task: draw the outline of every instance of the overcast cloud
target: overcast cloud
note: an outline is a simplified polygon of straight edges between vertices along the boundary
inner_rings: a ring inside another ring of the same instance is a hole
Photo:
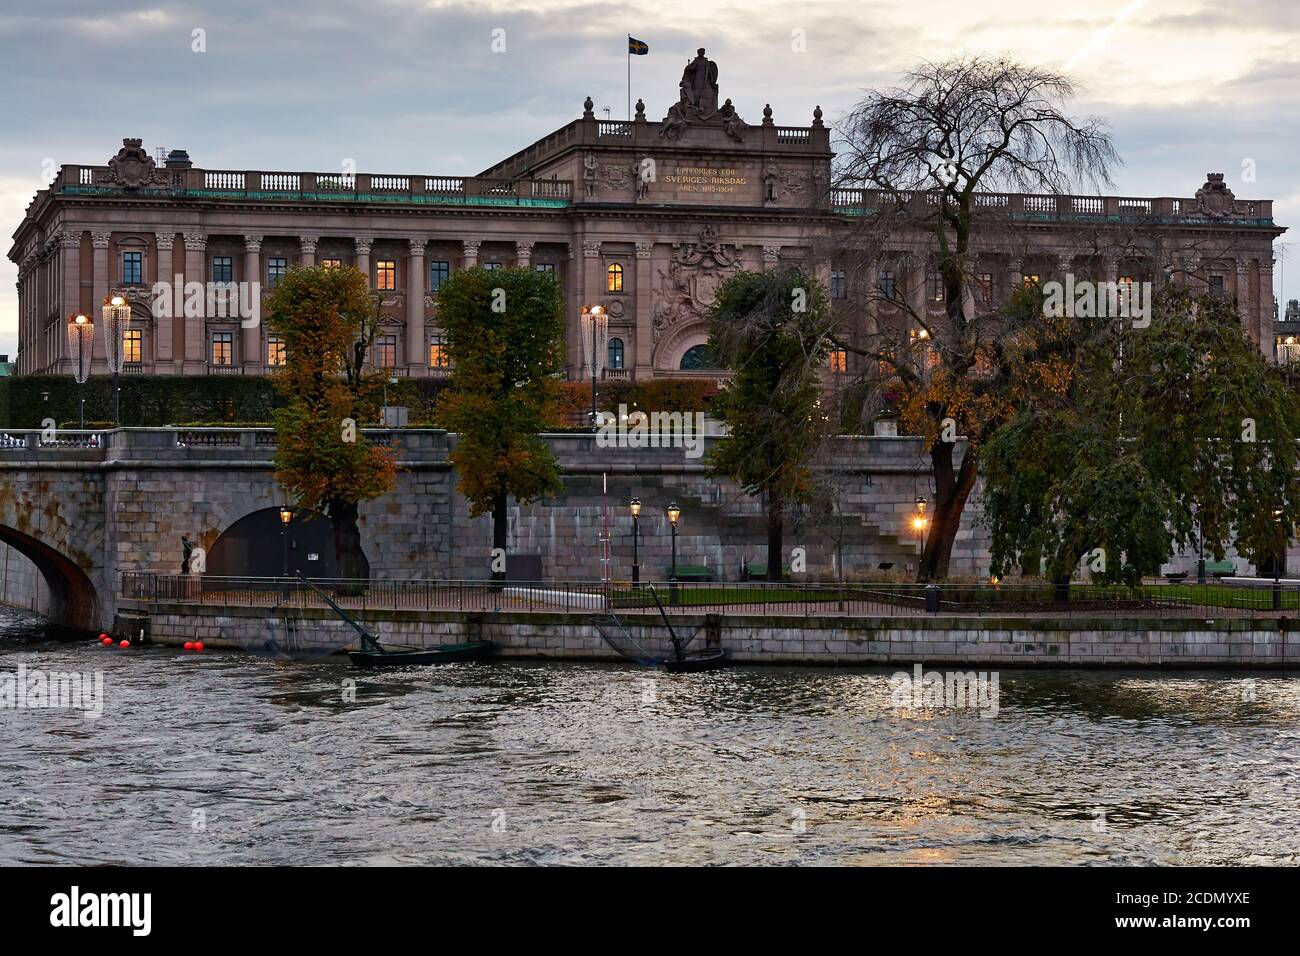
[[[1279,224],[1300,225],[1300,7],[1292,0],[1150,0],[945,2],[834,0],[815,2],[659,0],[617,4],[576,0],[300,2],[134,3],[121,0],[51,0],[0,12],[0,92],[7,133],[0,145],[0,222],[10,236],[53,164],[106,162],[125,136],[143,137],[146,147],[185,147],[199,167],[336,171],[349,159],[365,172],[473,174],[577,117],[587,93],[615,119],[626,113],[625,33],[649,42],[651,53],[632,60],[632,100],[641,95],[656,120],[674,99],[681,67],[701,44],[719,64],[721,91],[751,123],[770,101],[777,123],[806,126],[817,103],[831,122],[869,87],[891,85],[916,62],[961,53],[1002,53],[1072,73],[1085,89],[1074,111],[1108,117],[1125,166],[1116,172],[1117,194],[1135,196],[1191,196],[1209,170],[1223,171],[1240,198],[1273,198]],[[6,258],[0,266],[0,353],[16,351],[16,266]],[[1300,263],[1286,256],[1296,239],[1288,234],[1278,246],[1278,297],[1300,299]],[[194,30],[205,30],[206,52],[192,52]],[[493,30],[504,29],[505,52],[492,52]],[[806,32],[806,53],[791,49],[795,30]],[[1255,182],[1241,181],[1245,160],[1254,160]]]

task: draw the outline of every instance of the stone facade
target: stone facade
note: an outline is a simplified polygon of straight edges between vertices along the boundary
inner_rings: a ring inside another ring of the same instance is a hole
[[[569,374],[583,376],[581,307],[602,304],[618,347],[607,349],[602,374],[610,378],[717,377],[698,365],[708,310],[718,285],[737,270],[799,264],[833,288],[847,329],[869,329],[892,310],[863,294],[889,276],[914,309],[943,311],[944,302],[927,295],[929,273],[924,234],[899,235],[861,275],[829,255],[879,197],[833,186],[831,133],[815,108],[810,125],[777,126],[769,106],[752,126],[716,88],[718,68],[700,54],[682,80],[695,98],[677,101],[661,122],[648,120],[643,105],[628,122],[598,120],[588,99],[581,117],[475,176],[196,169],[185,150],[173,150],[160,168],[138,139],[128,139],[107,165],[63,165],[52,185],[35,195],[8,254],[19,265],[19,373],[70,372],[66,321],[79,312],[95,314],[110,291],[124,293],[135,310],[126,371],[167,374],[261,373],[279,359],[268,330],[205,302],[155,315],[154,283],[232,282],[267,289],[285,267],[331,261],[356,265],[382,294],[382,331],[371,360],[397,375],[442,376],[435,285],[452,270],[476,266],[527,266],[553,272],[567,301]],[[978,248],[979,267],[994,303],[1029,274],[1047,278],[1073,270],[1097,279],[1154,278],[1175,268],[1193,281],[1236,297],[1249,332],[1266,354],[1274,354],[1273,239],[1284,230],[1273,224],[1270,200],[1237,200],[1219,174],[1212,174],[1192,198],[988,195],[980,204],[1021,227]],[[1149,239],[1150,252],[1137,257],[1121,253],[1136,229]],[[103,334],[96,333],[94,371],[105,369]]]

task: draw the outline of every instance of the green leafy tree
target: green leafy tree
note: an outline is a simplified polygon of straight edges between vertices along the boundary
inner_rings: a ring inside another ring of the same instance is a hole
[[[786,506],[811,500],[813,484],[810,462],[829,426],[829,417],[821,406],[820,377],[834,343],[835,320],[823,286],[794,269],[761,273],[740,272],[722,285],[711,309],[709,343],[721,367],[733,370],[733,379],[714,401],[714,412],[728,425],[728,433],[709,454],[709,474],[730,477],[751,495],[764,495],[767,513],[767,569],[770,580],[783,577],[783,534]]]
[[[363,367],[378,324],[378,306],[362,273],[353,268],[313,267],[291,269],[267,298],[268,327],[284,341],[287,363],[273,377],[286,403],[273,414],[277,434],[276,478],[293,496],[297,507],[322,512],[330,518],[341,575],[351,578],[368,578],[368,567],[361,545],[358,521],[360,503],[389,493],[396,479],[393,450],[367,442],[359,424],[376,416],[379,376]]]
[[[508,538],[508,500],[511,496],[524,503],[561,489],[558,462],[538,433],[544,430],[560,389],[556,375],[564,368],[564,319],[561,292],[551,276],[525,268],[494,270],[478,268],[455,272],[438,290],[438,313],[452,367],[451,384],[439,403],[439,420],[459,436],[451,458],[459,476],[458,490],[469,500],[471,516],[493,515],[493,548],[505,550]],[[504,573],[494,568],[494,578]]]
[[[1128,322],[1077,319],[1061,338],[1074,344],[1066,387],[1023,395],[1018,412],[992,436],[985,449],[985,519],[992,531],[993,573],[1015,568],[1036,574],[1042,561],[1053,581],[1067,583],[1084,555],[1100,581],[1133,583],[1171,559],[1175,549],[1203,545],[1221,560],[1229,543],[1259,564],[1282,554],[1300,515],[1300,480],[1297,441],[1300,436],[1300,414],[1280,371],[1267,363],[1243,331],[1235,306],[1223,296],[1197,296],[1181,285],[1169,285],[1156,296],[1150,327],[1137,329]]]

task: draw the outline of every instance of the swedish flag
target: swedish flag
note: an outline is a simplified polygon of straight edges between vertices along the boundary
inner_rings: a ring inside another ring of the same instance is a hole
[[[632,38],[629,34],[628,39],[628,53],[632,55],[644,55],[648,54],[649,50],[648,44],[642,41]]]

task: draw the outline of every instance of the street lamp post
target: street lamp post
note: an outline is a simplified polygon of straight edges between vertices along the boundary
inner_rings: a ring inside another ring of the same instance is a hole
[[[131,316],[131,308],[122,295],[113,295],[105,299],[102,309],[106,343],[106,357],[112,377],[114,417],[114,427],[120,426],[120,376],[124,363],[124,333],[129,328]]]
[[[639,534],[639,517],[642,507],[639,498],[634,497],[630,500],[629,507],[633,522],[633,551],[632,574],[632,583],[634,587],[639,587],[639,556],[638,552]]]
[[[70,357],[75,361],[74,377],[79,386],[80,429],[85,430],[85,402],[84,387],[89,376],[93,351],[93,341],[94,325],[90,318],[83,314],[77,314],[69,319],[67,331]]]
[[[591,424],[594,431],[598,425],[597,398],[597,380],[599,372],[603,365],[602,345],[607,341],[608,331],[608,317],[603,306],[595,305],[582,307],[583,344],[591,379]]]
[[[1283,509],[1275,509],[1272,513],[1278,529],[1278,536],[1279,542],[1278,551],[1273,558],[1273,564],[1274,576],[1272,592],[1272,609],[1279,612],[1282,608],[1280,574],[1285,559],[1287,540],[1288,536],[1284,534],[1282,521]]]
[[[671,541],[670,588],[670,604],[676,605],[678,598],[677,575],[677,527],[681,512],[680,508],[675,501],[670,503],[667,509],[667,515],[670,521]]]
[[[281,524],[282,550],[282,571],[284,580],[283,595],[283,600],[286,604],[289,599],[289,571],[288,548],[288,528],[293,516],[293,510],[286,505],[279,508],[279,516]]]

